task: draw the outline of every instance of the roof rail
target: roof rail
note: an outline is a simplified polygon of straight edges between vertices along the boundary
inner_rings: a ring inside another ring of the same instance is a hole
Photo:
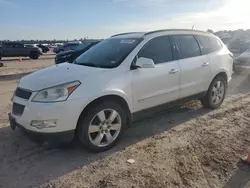
[[[170,31],[192,31],[206,33],[208,32],[196,30],[190,29],[161,29],[163,30],[159,30],[151,31],[144,34],[147,35],[159,32]]]
[[[126,33],[122,33],[111,36],[112,37],[123,35],[130,34],[134,34],[141,33],[143,32],[128,32]]]

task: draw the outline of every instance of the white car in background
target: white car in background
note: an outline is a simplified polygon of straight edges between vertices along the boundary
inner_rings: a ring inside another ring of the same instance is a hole
[[[233,60],[232,55],[227,48],[219,38],[210,33],[192,30],[161,30],[144,33],[127,33],[115,35],[101,42],[76,59],[73,64],[65,63],[46,68],[26,76],[21,79],[14,94],[12,110],[9,115],[12,128],[19,127],[43,142],[54,142],[58,140],[62,142],[72,141],[75,136],[87,149],[98,152],[106,150],[114,146],[121,137],[124,130],[132,122],[150,112],[158,111],[192,99],[200,99],[204,107],[214,109],[219,107],[223,102],[230,79],[231,81]]]

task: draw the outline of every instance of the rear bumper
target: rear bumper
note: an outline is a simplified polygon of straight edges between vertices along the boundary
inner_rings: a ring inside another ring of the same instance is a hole
[[[14,131],[16,127],[18,127],[32,140],[39,143],[59,144],[67,143],[71,142],[74,138],[75,134],[74,130],[60,132],[52,133],[37,132],[26,129],[24,126],[16,122],[14,118],[9,113],[9,118],[11,125],[11,127]]]

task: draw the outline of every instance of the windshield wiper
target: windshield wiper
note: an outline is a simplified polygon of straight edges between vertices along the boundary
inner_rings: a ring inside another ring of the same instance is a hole
[[[90,62],[86,62],[82,63],[76,63],[80,65],[93,67],[102,68],[98,65]]]

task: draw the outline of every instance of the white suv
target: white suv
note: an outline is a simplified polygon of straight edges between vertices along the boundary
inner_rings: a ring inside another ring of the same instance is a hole
[[[11,126],[14,130],[17,125],[34,136],[37,140],[45,142],[53,142],[58,140],[62,142],[71,140],[75,137],[88,148],[94,151],[103,151],[114,146],[121,136],[126,126],[143,114],[171,106],[178,103],[193,99],[200,99],[205,107],[214,109],[220,106],[224,99],[228,83],[231,79],[233,60],[232,55],[220,39],[212,34],[200,31],[190,30],[161,30],[145,33],[127,33],[115,35],[101,42],[76,59],[73,64],[67,63],[52,66],[23,77],[20,81],[14,94],[12,111],[9,115]]]

